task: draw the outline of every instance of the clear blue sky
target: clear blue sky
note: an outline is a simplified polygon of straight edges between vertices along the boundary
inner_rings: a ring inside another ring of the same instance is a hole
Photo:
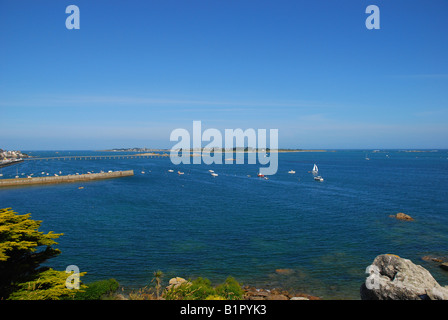
[[[82,0],[0,0],[0,148],[26,150],[53,149],[94,149],[141,146],[170,148],[176,143],[168,141],[171,131],[176,128],[191,129],[193,120],[201,120],[204,128],[279,129],[279,146],[290,148],[448,148],[448,0],[324,0],[150,0],[146,1]],[[381,30],[367,30],[365,9],[372,3],[380,8]],[[80,30],[67,30],[65,8],[73,3],[80,8]]]

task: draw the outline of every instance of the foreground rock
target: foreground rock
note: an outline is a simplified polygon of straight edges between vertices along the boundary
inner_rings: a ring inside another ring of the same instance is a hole
[[[416,265],[409,260],[401,258],[395,255],[384,254],[376,257],[372,265],[368,267],[366,271],[370,274],[360,289],[361,299],[366,300],[448,300],[448,287],[441,287],[428,271],[419,265]]]

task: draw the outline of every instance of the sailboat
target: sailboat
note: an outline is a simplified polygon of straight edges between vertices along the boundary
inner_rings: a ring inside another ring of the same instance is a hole
[[[320,176],[318,174],[318,168],[316,164],[315,163],[312,171],[312,172],[314,176],[314,180],[317,181],[321,182],[325,180]]]

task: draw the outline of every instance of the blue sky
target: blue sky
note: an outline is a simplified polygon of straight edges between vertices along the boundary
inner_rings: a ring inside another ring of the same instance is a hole
[[[169,140],[170,132],[178,127],[192,130],[192,120],[201,120],[203,128],[279,129],[279,147],[287,148],[448,148],[448,25],[446,21],[448,2],[444,0],[368,0],[306,0],[154,0],[149,1],[77,0],[0,0],[0,148],[26,150],[53,149],[96,149],[139,146],[169,148],[176,143]],[[371,4],[380,7],[381,30],[367,30],[365,8]],[[80,30],[67,30],[65,8],[73,3],[80,8]]]

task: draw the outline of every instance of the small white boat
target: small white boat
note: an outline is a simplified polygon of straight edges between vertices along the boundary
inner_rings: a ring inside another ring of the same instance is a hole
[[[215,177],[219,175],[217,174],[213,172],[213,173],[210,174]]]
[[[316,164],[314,164],[312,172],[314,177],[314,180],[317,181],[321,182],[325,180],[319,175],[317,175],[318,173],[318,168]]]
[[[170,169],[169,168],[168,172],[174,172],[174,170]]]
[[[178,171],[179,176],[180,175],[183,175],[184,173],[185,172]]]
[[[214,173],[214,170],[207,170],[211,173]]]
[[[289,174],[293,174],[297,173],[293,170],[288,171]]]

